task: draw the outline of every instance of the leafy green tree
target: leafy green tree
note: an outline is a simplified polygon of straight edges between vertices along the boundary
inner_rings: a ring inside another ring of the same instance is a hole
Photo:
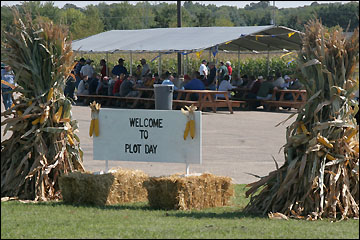
[[[72,35],[73,39],[79,39],[96,34],[104,31],[103,30],[104,25],[99,16],[99,11],[96,7],[92,5],[88,5],[85,10],[84,13],[85,17],[79,19],[79,22],[74,24],[73,27],[74,30]]]

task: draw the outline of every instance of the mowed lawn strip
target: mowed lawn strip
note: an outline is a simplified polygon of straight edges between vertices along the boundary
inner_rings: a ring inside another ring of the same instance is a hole
[[[30,203],[25,204],[15,201],[1,202],[1,238],[98,238],[259,238],[304,238],[359,239],[359,221],[354,219],[338,222],[331,222],[328,218],[321,221],[288,220],[271,220],[266,217],[247,215],[241,211],[250,200],[245,198],[245,184],[236,184],[235,188],[236,194],[231,206],[190,211],[162,210],[156,210],[149,208],[146,202],[102,207],[66,205],[62,202]]]

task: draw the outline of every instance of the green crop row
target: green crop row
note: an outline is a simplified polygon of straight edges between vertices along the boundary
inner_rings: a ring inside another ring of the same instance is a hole
[[[233,70],[233,75],[237,75],[240,67],[240,75],[256,76],[263,75],[261,76],[273,75],[277,72],[280,72],[283,76],[292,74],[295,72],[296,62],[290,57],[281,58],[278,54],[269,58],[269,70],[266,68],[268,67],[266,54],[261,54],[257,55],[247,54],[241,55],[240,64],[238,62],[238,58],[237,54],[227,53],[220,53],[214,59],[212,55],[211,61],[215,62],[217,67],[221,61],[225,62],[230,60]],[[132,55],[132,72],[136,70],[137,65],[140,65],[140,59],[145,58],[153,73],[159,73],[159,63],[161,60],[161,73],[168,71],[172,73],[177,73],[177,58],[176,54],[168,54],[162,55],[160,60],[157,53],[137,53]],[[119,58],[124,58],[125,60],[124,65],[130,73],[130,54],[117,53],[115,54],[109,54],[106,58],[106,54],[86,54],[82,55],[85,59],[89,58],[94,60],[93,66],[98,73],[100,70],[100,65],[99,63],[101,59],[108,59],[108,65],[110,70],[116,65]],[[198,58],[194,52],[187,57],[182,57],[183,65],[183,71],[188,74],[190,74],[194,71],[198,71],[202,60],[204,59],[208,60],[210,56],[205,54],[200,55]],[[77,60],[82,56],[76,56]]]

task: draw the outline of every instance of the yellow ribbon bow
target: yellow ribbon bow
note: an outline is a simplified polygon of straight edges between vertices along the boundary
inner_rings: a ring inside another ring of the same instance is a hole
[[[99,136],[99,122],[98,117],[101,105],[102,104],[96,103],[94,100],[93,103],[90,104],[91,112],[91,120],[92,118],[90,125],[89,134],[90,138],[93,134],[93,132],[95,132],[95,136]]]
[[[292,33],[288,33],[288,38],[289,38],[296,33],[294,32],[290,32]]]
[[[181,111],[187,118],[187,122],[184,133],[184,139],[185,141],[190,131],[190,136],[191,136],[193,140],[195,136],[195,120],[194,111],[196,111],[197,107],[192,104],[190,107],[186,106],[187,111],[182,108],[181,107]]]
[[[196,52],[196,54],[197,58],[200,58],[201,53],[202,55],[203,50],[202,50],[198,52]]]

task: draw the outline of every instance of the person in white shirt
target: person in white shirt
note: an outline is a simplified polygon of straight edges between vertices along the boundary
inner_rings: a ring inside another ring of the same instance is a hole
[[[274,87],[281,88],[281,87],[285,82],[284,78],[282,78],[281,73],[277,72],[276,75],[276,79],[273,83]]]
[[[231,90],[235,88],[236,88],[236,86],[232,86],[230,82],[229,75],[226,75],[224,78],[223,82],[222,80],[219,86],[218,91],[229,91],[228,93],[228,97],[231,98],[231,95],[229,90]],[[226,97],[222,94],[216,94],[216,97],[219,98],[225,99],[224,98]]]
[[[207,61],[205,60],[203,60],[200,66],[199,70],[200,76],[200,80],[204,81],[204,79],[207,79],[208,73],[208,69],[206,65]]]
[[[151,72],[149,65],[147,64],[145,59],[144,58],[140,60],[142,67],[141,77],[145,77],[149,75]]]
[[[89,95],[89,87],[88,78],[90,77],[86,76],[80,81],[77,92],[77,94],[84,95]]]
[[[88,59],[86,61],[86,65],[83,66],[80,71],[80,75],[82,79],[86,76],[90,79],[94,77],[95,71],[93,67],[91,66],[91,62],[93,62],[92,60]]]

